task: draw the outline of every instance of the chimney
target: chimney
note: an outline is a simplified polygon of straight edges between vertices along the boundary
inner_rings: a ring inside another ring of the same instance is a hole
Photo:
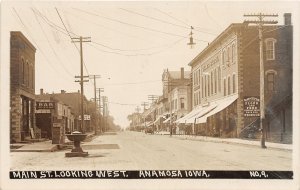
[[[292,24],[291,21],[291,13],[284,13],[284,25],[291,25]]]
[[[41,87],[40,91],[40,95],[41,95],[45,94],[43,93],[43,89]]]
[[[185,68],[181,67],[181,79],[184,79],[184,69]]]
[[[66,91],[65,90],[61,90],[61,94],[64,94]]]

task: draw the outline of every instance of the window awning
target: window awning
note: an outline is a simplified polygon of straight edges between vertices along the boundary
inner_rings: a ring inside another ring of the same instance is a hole
[[[185,123],[190,124],[195,123],[195,119],[199,118],[207,114],[211,111],[215,109],[217,106],[216,102],[209,105],[210,106],[203,107],[200,109],[199,110],[197,114],[192,117],[188,118],[185,122]]]
[[[206,123],[207,116],[208,117],[209,117],[223,110],[227,107],[231,105],[238,97],[238,95],[233,95],[235,96],[231,96],[224,99],[219,100],[215,102],[218,105],[215,108],[206,114],[201,116],[197,118],[196,119],[196,124],[205,123]]]
[[[187,119],[189,119],[189,118],[194,116],[200,111],[201,107],[197,107],[190,112],[181,118],[177,119],[175,122],[175,123],[180,124],[184,124]]]
[[[163,116],[159,116],[154,122],[155,125],[160,124],[160,121],[165,118]]]
[[[168,123],[169,122],[171,117],[170,117],[164,121],[162,122],[164,123]]]

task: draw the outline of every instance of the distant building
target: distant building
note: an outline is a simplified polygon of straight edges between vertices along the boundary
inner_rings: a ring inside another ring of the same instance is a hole
[[[20,32],[16,31],[12,31],[10,34],[10,134],[11,142],[19,142],[23,141],[27,139],[38,138],[40,135],[40,131],[36,128],[35,123],[35,59],[35,55],[36,49],[26,37]]]
[[[254,128],[259,126],[259,113],[255,112],[259,109],[260,83],[259,52],[258,27],[249,25],[245,23],[240,23],[236,24],[232,24],[224,31],[198,55],[188,64],[192,67],[193,85],[193,110],[182,119],[182,123],[189,123],[194,126],[193,133],[211,136],[228,137],[245,137],[245,131],[250,128]],[[291,14],[285,14],[285,25],[269,25],[263,27],[265,80],[265,96],[267,127],[267,140],[279,142],[291,143],[292,137],[292,86],[293,28],[291,24]],[[251,104],[256,106],[249,106]]]
[[[51,139],[53,144],[60,144],[64,143],[66,133],[70,133],[75,131],[74,126],[74,116],[71,107],[63,102],[57,99],[51,94],[44,94],[42,89],[40,95],[36,95],[36,109],[35,113],[36,117],[36,125],[41,131],[41,137]]]

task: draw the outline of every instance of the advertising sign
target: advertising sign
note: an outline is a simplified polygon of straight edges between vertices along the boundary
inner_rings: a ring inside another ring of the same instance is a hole
[[[244,116],[247,117],[259,117],[260,115],[260,101],[259,97],[255,97],[251,96],[253,97],[244,97],[243,101],[244,103]]]
[[[55,102],[36,102],[36,107],[37,111],[39,109],[55,109]]]
[[[90,120],[90,118],[91,120],[90,115],[84,115],[84,120]],[[79,114],[78,119],[81,120],[81,115],[80,116]]]

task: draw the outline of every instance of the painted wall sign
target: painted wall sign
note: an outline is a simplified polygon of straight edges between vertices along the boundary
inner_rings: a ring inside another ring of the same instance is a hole
[[[36,102],[36,107],[37,111],[39,109],[55,109],[55,102]]]
[[[244,97],[243,101],[244,103],[244,116],[247,117],[259,117],[260,115],[260,101],[259,97]]]

